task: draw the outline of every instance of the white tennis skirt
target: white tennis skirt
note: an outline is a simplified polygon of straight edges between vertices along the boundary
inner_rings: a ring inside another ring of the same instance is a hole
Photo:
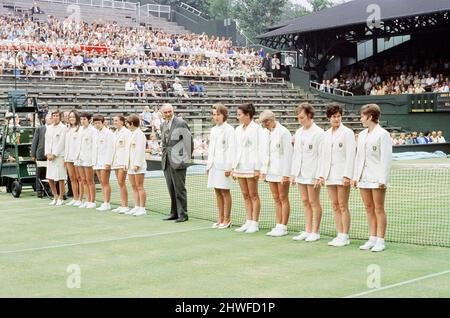
[[[232,178],[230,177],[226,177],[225,175],[225,171],[223,170],[217,169],[213,166],[209,171],[208,176],[208,182],[207,187],[211,189],[211,188],[228,190],[231,189],[232,183]]]
[[[89,167],[93,167],[92,163],[89,161],[84,161],[80,159],[74,163],[75,165],[75,166],[87,168]]]
[[[134,169],[128,169],[127,174],[130,175],[134,175],[145,174],[147,170],[147,167],[142,167],[144,168],[141,168],[137,171],[132,170]]]
[[[330,186],[335,186],[335,185],[339,186],[343,186],[343,180],[341,179],[342,180],[336,179],[327,179],[329,180],[325,180],[325,185]]]
[[[370,182],[365,180],[361,180],[357,183],[357,187],[363,189],[379,189],[379,183],[375,182]]]
[[[104,164],[96,164],[98,165],[94,165],[93,168],[95,170],[104,170],[106,169]]]
[[[315,180],[312,178],[296,177],[296,183],[300,184],[309,185],[314,185]]]
[[[48,161],[47,165],[46,178],[50,180],[58,181],[63,180],[67,180],[67,173],[64,164],[64,157],[56,157],[53,161]]]
[[[270,175],[266,175],[266,180],[267,182],[280,183],[282,182],[282,178],[284,178],[282,176],[272,175],[268,174]]]
[[[246,179],[254,178],[255,176],[255,172],[237,171],[233,171],[233,177],[238,178],[248,178]]]

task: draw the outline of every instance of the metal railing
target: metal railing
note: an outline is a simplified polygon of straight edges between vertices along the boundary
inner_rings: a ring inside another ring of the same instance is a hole
[[[129,2],[125,1],[107,0],[38,0],[44,2],[57,3],[66,4],[70,5],[71,4],[87,6],[107,8],[114,8],[128,10],[137,11],[140,3]]]
[[[323,84],[314,81],[310,81],[310,88],[313,88],[322,91],[322,92],[336,95],[345,96],[353,96],[355,95],[351,92],[336,88],[333,87],[329,85],[329,86],[324,85],[322,90],[321,87]]]
[[[183,2],[182,2],[178,5],[182,8],[198,16],[202,16],[203,14],[202,12],[195,8]]]
[[[159,17],[167,15],[167,18],[170,19],[171,11],[171,6],[166,5],[152,4],[147,4],[145,5],[140,7],[140,11],[147,17],[154,16],[150,13],[157,13],[158,18]]]

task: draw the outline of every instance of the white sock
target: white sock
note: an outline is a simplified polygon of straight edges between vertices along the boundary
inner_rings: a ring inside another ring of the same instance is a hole
[[[349,235],[344,233],[342,233],[341,236],[342,239],[348,240],[349,239]]]
[[[256,221],[252,221],[253,224],[252,225],[256,227],[258,227],[258,222]]]
[[[370,236],[369,238],[369,242],[374,243],[377,241],[377,237],[375,236]]]
[[[384,244],[385,242],[384,238],[379,238],[378,236],[377,241],[377,243]]]
[[[246,220],[246,223],[244,225],[250,226],[251,225],[253,221],[251,220]]]

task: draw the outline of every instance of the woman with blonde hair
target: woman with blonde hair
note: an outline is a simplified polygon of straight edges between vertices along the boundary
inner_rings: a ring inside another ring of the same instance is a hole
[[[290,211],[289,193],[290,181],[290,170],[292,162],[293,147],[292,146],[292,136],[288,129],[275,120],[275,116],[273,112],[269,110],[265,110],[260,115],[259,119],[265,129],[267,144],[264,148],[263,161],[261,172],[263,181],[268,182],[275,204],[276,227],[265,235],[275,237],[280,237],[288,234],[287,227]]]

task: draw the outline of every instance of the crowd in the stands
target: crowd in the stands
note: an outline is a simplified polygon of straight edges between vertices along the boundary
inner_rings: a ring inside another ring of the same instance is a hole
[[[376,61],[360,62],[350,67],[344,68],[343,72],[336,78],[321,83],[320,89],[330,93],[340,93],[337,89],[351,92],[357,95],[389,95],[412,94],[419,94],[427,92],[436,93],[445,93],[450,91],[450,59],[448,55],[435,58],[421,58],[421,54],[413,55],[412,56],[394,57],[384,59],[381,61]]]
[[[391,133],[391,140],[394,145],[406,145],[421,144],[444,143],[446,142],[445,138],[442,131],[428,131],[424,132],[399,133],[398,137],[396,133]]]
[[[143,26],[137,27],[123,27],[114,22],[97,20],[91,24],[68,18],[61,21],[49,15],[44,23],[22,15],[15,16],[0,16],[0,75],[6,69],[16,69],[26,77],[37,74],[53,77],[61,73],[67,77],[79,72],[113,73],[124,72],[137,75],[162,74],[217,76],[224,80],[241,79],[245,81],[267,81],[267,74],[263,66],[263,59],[257,51],[247,48],[234,48],[231,40],[203,34],[187,34],[175,35],[151,30]]]

